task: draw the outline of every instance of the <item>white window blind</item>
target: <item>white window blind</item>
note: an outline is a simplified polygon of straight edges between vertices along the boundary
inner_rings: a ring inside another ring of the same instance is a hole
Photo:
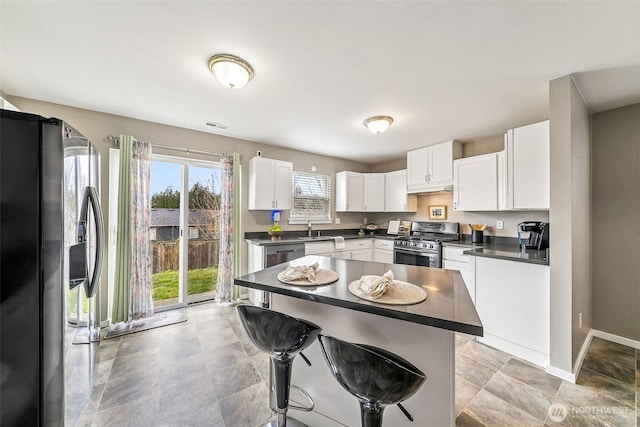
[[[318,222],[331,222],[331,180],[329,175],[294,171],[293,174],[293,205],[290,214],[289,223],[301,223],[309,221]]]

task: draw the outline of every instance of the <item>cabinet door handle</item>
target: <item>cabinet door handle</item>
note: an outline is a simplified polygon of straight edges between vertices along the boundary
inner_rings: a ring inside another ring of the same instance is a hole
[[[425,175],[425,182],[428,182],[428,175]]]
[[[276,199],[275,204],[276,209],[278,206],[278,202]]]

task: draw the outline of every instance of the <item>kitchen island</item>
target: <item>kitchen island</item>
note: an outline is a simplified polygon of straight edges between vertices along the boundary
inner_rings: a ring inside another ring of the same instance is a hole
[[[308,256],[236,278],[234,284],[269,292],[271,309],[314,322],[323,328],[323,334],[330,335],[349,341],[377,346],[397,354],[412,363],[427,375],[427,380],[419,391],[403,404],[415,419],[414,423],[409,422],[397,407],[390,407],[384,412],[385,425],[394,426],[434,425],[441,426],[455,426],[454,382],[455,378],[455,331],[482,336],[483,328],[459,271],[339,259],[319,256]],[[315,400],[316,408],[312,413],[292,412],[293,417],[314,426],[360,425],[357,400],[340,387],[332,375],[322,355],[320,345],[316,343],[304,352],[313,364],[310,368],[298,357],[294,363],[292,383],[306,390]],[[385,305],[360,299],[349,292],[348,284],[367,274],[381,275],[392,269],[396,279],[418,285],[427,291],[428,297],[424,302],[412,305]],[[337,272],[339,277],[335,283],[319,286],[294,286],[280,282],[276,276],[290,265],[309,265],[318,261],[320,268]],[[291,398],[297,400],[298,394],[293,390]]]

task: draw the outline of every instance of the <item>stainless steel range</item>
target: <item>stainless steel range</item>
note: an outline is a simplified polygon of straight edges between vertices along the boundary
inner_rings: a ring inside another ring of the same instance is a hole
[[[459,223],[431,222],[412,222],[410,234],[406,236],[399,237],[394,240],[394,263],[438,268],[442,268],[442,249],[441,242],[451,241],[455,241],[459,240]]]

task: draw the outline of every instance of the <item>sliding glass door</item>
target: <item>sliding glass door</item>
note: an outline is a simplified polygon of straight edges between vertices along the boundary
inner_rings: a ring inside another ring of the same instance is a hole
[[[221,170],[218,163],[155,155],[152,159],[151,170],[151,204],[150,221],[153,258],[152,272],[154,306],[156,311],[183,306],[187,304],[215,298],[217,276],[219,241],[219,226]]]

